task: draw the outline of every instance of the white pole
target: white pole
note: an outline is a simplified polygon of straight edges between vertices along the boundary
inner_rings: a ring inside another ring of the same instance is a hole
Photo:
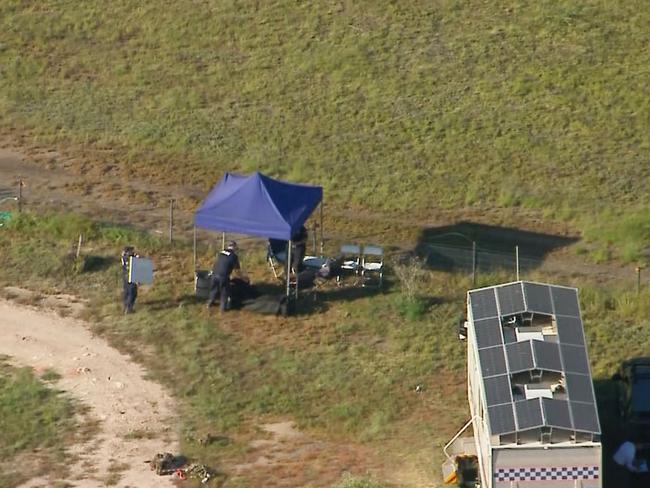
[[[519,281],[520,277],[520,273],[519,256],[519,247],[518,244],[515,248],[516,254],[516,281]]]

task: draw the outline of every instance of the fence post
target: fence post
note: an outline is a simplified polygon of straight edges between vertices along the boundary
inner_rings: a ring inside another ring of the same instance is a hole
[[[83,241],[83,234],[80,233],[79,235],[78,244],[76,252],[76,259],[78,260],[79,258],[82,245]]]
[[[516,281],[519,281],[520,279],[520,272],[519,253],[519,247],[517,244],[515,247],[516,268]]]
[[[170,197],[169,202],[169,241],[171,245],[173,242],[173,232],[174,210],[174,199]]]
[[[472,240],[472,281],[473,287],[476,283],[476,269],[477,257],[476,242]]]
[[[641,286],[641,272],[644,267],[645,266],[638,266],[636,267],[637,277],[637,294],[640,294]]]
[[[18,212],[21,213],[22,211],[22,189],[24,185],[24,183],[22,177],[19,177],[19,182],[18,187],[19,185],[18,192]]]

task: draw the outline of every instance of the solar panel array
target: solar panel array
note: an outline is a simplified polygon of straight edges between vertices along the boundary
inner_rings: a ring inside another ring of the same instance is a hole
[[[470,291],[469,300],[486,400],[490,428],[493,435],[509,433],[543,427],[556,427],[569,430],[599,434],[600,430],[593,386],[591,378],[577,293],[577,289],[552,285],[527,282],[518,282]],[[567,399],[541,398],[514,400],[512,392],[511,374],[539,370],[562,373],[565,379]],[[529,312],[554,316],[557,325],[558,343],[533,339],[516,342],[505,342],[502,320],[514,315]]]

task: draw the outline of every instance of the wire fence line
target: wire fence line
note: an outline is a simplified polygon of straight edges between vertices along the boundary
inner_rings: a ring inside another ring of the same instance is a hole
[[[514,247],[511,253],[481,248],[478,244],[472,247],[456,246],[445,244],[439,244],[421,243],[418,247],[418,253],[430,267],[447,270],[463,270],[474,273],[486,273],[503,270],[516,272],[518,267],[520,272],[528,271],[540,266],[543,262],[542,258],[524,255]]]

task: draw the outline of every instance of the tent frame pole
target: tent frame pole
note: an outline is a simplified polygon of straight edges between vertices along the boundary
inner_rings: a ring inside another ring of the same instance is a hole
[[[193,262],[194,272],[196,275],[196,269],[197,269],[196,265],[197,259],[197,236],[196,227],[194,224],[193,229]]]
[[[323,201],[321,198],[320,207],[320,257],[323,257],[324,253],[324,240],[323,219]]]
[[[291,257],[292,241],[290,240],[288,241],[287,254],[287,272],[286,293],[287,297],[291,296],[290,295],[290,285],[291,267],[291,263],[292,255]]]

